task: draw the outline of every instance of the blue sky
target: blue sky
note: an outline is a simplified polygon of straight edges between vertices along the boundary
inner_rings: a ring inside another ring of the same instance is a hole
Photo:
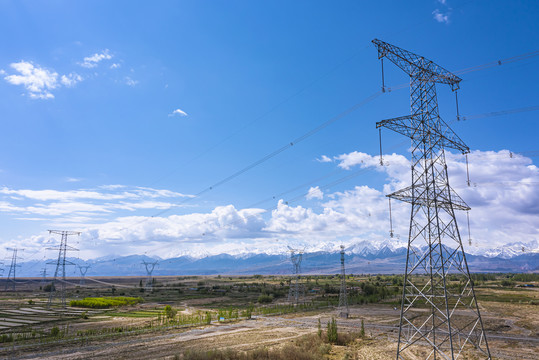
[[[397,184],[406,182],[407,145],[400,136],[384,133],[384,152],[398,154],[385,170],[367,164],[379,154],[376,121],[410,113],[407,87],[381,95],[298,144],[197,198],[197,193],[264,157],[379,91],[380,65],[371,39],[377,38],[425,56],[453,72],[539,50],[539,5],[533,1],[432,1],[167,1],[153,2],[131,1],[0,1],[0,44],[0,110],[3,128],[0,134],[0,172],[2,192],[0,202],[0,245],[25,248],[29,257],[56,240],[45,233],[50,228],[83,231],[77,242],[82,258],[114,254],[145,253],[163,256],[204,253],[279,250],[286,244],[302,244],[316,248],[366,240],[387,241],[387,206],[383,195]],[[469,156],[475,189],[461,189],[472,207],[472,233],[479,249],[513,242],[538,240],[537,171],[537,110],[451,123],[454,129],[474,152]],[[537,106],[538,55],[526,59],[463,74],[459,99],[460,114],[465,116]],[[437,87],[441,114],[447,122],[455,121],[455,97],[448,87]],[[405,74],[387,62],[385,66],[386,85],[394,87],[408,82]],[[457,189],[463,183],[462,158],[455,155],[451,183]],[[405,234],[409,208],[396,208],[398,230]],[[365,172],[346,181],[337,180],[363,168]],[[511,157],[509,151],[523,154]],[[500,217],[488,217],[495,211]]]

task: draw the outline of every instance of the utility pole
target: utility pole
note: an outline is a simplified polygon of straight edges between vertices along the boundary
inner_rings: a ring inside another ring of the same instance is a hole
[[[7,291],[9,286],[10,281],[12,285],[12,291],[16,291],[16,268],[21,266],[17,264],[17,257],[18,259],[17,253],[19,249],[15,248],[8,248],[8,250],[12,250],[12,258],[10,268],[7,279],[6,280],[5,291]]]
[[[78,268],[81,276],[80,275],[80,280],[79,285],[85,285],[85,276],[87,272],[87,270],[92,266],[90,265],[77,265]]]
[[[436,92],[436,83],[450,85],[453,91],[458,90],[461,79],[440,66],[421,56],[382,41],[375,38],[372,43],[377,47],[379,59],[387,58],[410,76],[411,115],[381,121],[376,124],[378,128],[384,127],[411,138],[411,185],[386,196],[412,204],[406,265],[404,276],[397,355],[397,359],[405,359],[406,350],[419,345],[426,345],[430,348],[424,359],[461,359],[464,351],[473,348],[482,359],[491,359],[490,353],[465,254],[455,216],[455,210],[470,210],[468,206],[449,185],[447,166],[444,149],[450,148],[467,155],[469,148],[439,116]],[[458,288],[447,287],[449,273],[458,275],[463,286]]]
[[[46,264],[57,264],[52,282],[47,307],[50,309],[54,295],[56,294],[56,282],[60,271],[62,279],[60,281],[60,294],[61,304],[64,309],[66,306],[66,297],[65,293],[66,287],[66,276],[65,265],[75,265],[74,263],[66,259],[66,255],[67,251],[75,251],[79,250],[67,245],[68,236],[75,235],[80,236],[81,232],[57,230],[49,230],[49,234],[54,234],[61,235],[61,241],[59,246],[47,248],[53,250],[58,250],[58,258],[56,262],[49,262]]]
[[[345,265],[345,252],[344,247],[345,246],[341,245],[340,257],[341,265],[341,283],[339,297],[339,316],[343,318],[348,318],[349,314],[349,310],[347,292],[346,284]]]
[[[291,281],[288,299],[293,302],[297,305],[299,303],[300,293],[302,293],[300,288],[301,284],[299,282],[300,278],[302,257],[304,250],[299,250],[288,247],[291,255],[291,260],[293,267],[293,273],[295,274],[294,281],[294,285]]]
[[[147,273],[147,277],[146,281],[145,286],[146,291],[150,291],[150,293],[153,289],[153,279],[152,274],[155,267],[158,263],[157,259],[156,261],[152,262],[148,262],[144,261],[141,263],[146,266],[145,267]]]

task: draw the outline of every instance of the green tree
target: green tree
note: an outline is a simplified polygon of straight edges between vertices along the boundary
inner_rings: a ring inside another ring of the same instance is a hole
[[[337,342],[338,338],[338,333],[337,324],[335,318],[332,317],[331,321],[328,321],[327,328],[327,332],[328,342],[333,343],[333,344]]]
[[[361,326],[360,335],[363,339],[365,336],[365,330],[364,325],[364,321],[362,318],[361,322]]]
[[[321,320],[322,319],[318,318],[318,329],[317,333],[319,338],[321,338],[322,335]]]

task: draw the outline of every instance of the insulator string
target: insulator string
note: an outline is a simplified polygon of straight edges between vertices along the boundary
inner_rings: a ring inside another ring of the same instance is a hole
[[[469,211],[466,211],[467,217],[468,234],[468,239],[469,237],[468,241],[470,246],[472,245],[472,241],[471,236],[470,226]]]
[[[389,208],[389,212],[390,228],[390,236],[392,239],[394,235],[393,230],[392,223],[392,219],[391,202],[391,198],[388,197]]]
[[[383,61],[383,57],[379,60],[381,60],[381,68],[382,72],[381,70],[382,82],[382,92],[385,92],[385,87],[384,72]]]
[[[465,154],[466,164],[467,180],[467,186],[469,187],[471,185],[470,180],[469,173],[468,156],[468,154]]]
[[[455,93],[456,105],[456,109],[457,121],[460,121],[459,105],[458,102],[458,90],[456,90]]]
[[[382,149],[382,145],[381,132],[381,128],[379,128],[379,139],[380,155],[380,165],[383,166],[384,164],[383,165]]]

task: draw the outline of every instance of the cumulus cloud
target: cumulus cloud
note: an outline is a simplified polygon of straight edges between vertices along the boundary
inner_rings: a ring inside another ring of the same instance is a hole
[[[353,152],[329,158],[345,170],[361,169],[377,172],[377,177],[386,177],[376,186],[359,185],[337,192],[322,192],[323,184],[311,187],[307,196],[327,200],[310,207],[304,204],[291,204],[280,198],[271,213],[259,208],[237,209],[233,205],[217,206],[213,210],[166,216],[125,216],[142,209],[166,209],[186,196],[166,189],[133,188],[122,185],[108,185],[93,189],[83,189],[68,191],[0,189],[0,212],[38,219],[40,214],[46,214],[67,227],[83,231],[83,238],[90,240],[96,249],[106,249],[112,246],[126,254],[146,252],[164,257],[168,256],[227,253],[264,252],[282,252],[286,244],[306,246],[306,251],[335,249],[341,242],[351,246],[362,242],[402,244],[406,242],[410,218],[410,204],[392,200],[393,239],[389,235],[390,226],[387,194],[411,184],[410,161],[404,156],[396,154],[385,154],[383,167],[379,162],[379,156],[358,152]],[[469,156],[470,186],[467,185],[466,163],[463,155],[447,152],[446,157],[451,186],[473,209],[470,213],[472,246],[468,245],[466,212],[456,212],[463,243],[467,252],[480,253],[513,242],[539,240],[537,221],[539,213],[539,170],[530,159],[505,151],[473,151]],[[95,250],[92,254],[102,256],[101,250]],[[103,219],[97,225],[96,218]],[[50,214],[59,214],[57,219]]]
[[[20,61],[21,62],[9,64],[11,65],[9,66],[20,74],[8,75],[3,78],[9,83],[15,85],[21,85],[27,90],[29,97],[36,99],[50,99],[55,97],[51,92],[54,89],[58,87],[58,73],[43,68],[30,62]]]
[[[83,80],[82,76],[76,73],[70,73],[66,75],[59,75],[55,70],[49,70],[31,62],[23,61],[19,61],[21,62],[9,64],[11,68],[19,73],[5,76],[4,79],[9,83],[15,85],[22,85],[26,90],[30,98],[35,99],[53,99],[54,97],[52,90],[56,89],[62,86],[68,87],[72,87]]]
[[[90,56],[84,58],[82,63],[80,63],[81,66],[87,68],[93,68],[97,67],[100,62],[104,60],[110,60],[114,56],[110,55],[110,54],[108,49],[106,49],[99,53],[96,53]]]
[[[175,109],[171,114],[170,112],[169,116],[179,116],[184,117],[189,115],[184,111],[178,108],[179,109]]]
[[[450,20],[449,21],[449,17],[450,13],[448,12],[444,14],[438,9],[436,9],[432,12],[433,16],[433,17],[437,22],[442,23],[448,24]]]
[[[306,196],[307,201],[308,200],[315,199],[322,199],[324,194],[323,193],[318,186],[314,187],[311,187],[308,192]]]

